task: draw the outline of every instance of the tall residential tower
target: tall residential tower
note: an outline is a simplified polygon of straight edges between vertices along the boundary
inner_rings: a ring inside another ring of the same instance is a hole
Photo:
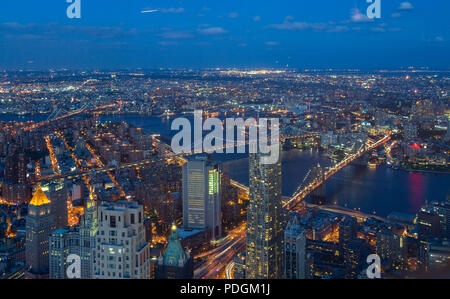
[[[276,279],[283,278],[284,267],[284,261],[283,257],[284,249],[284,212],[281,200],[281,163],[279,158],[277,162],[273,164],[262,164],[260,160],[262,157],[260,153],[255,154],[249,154],[249,181],[250,185],[249,202],[247,213],[246,269],[246,278],[253,279]]]
[[[151,277],[150,268],[150,246],[145,240],[144,215],[143,206],[137,204],[133,202],[122,201],[118,201],[113,203],[104,203],[98,209],[98,233],[94,251],[95,257],[93,276],[98,279],[148,279]]]

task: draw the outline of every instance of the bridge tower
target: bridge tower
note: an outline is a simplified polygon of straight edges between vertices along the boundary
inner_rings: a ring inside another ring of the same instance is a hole
[[[311,196],[311,203],[319,205],[323,205],[327,203],[326,198],[325,177],[325,171],[323,167],[318,163],[317,166],[313,167],[311,171],[311,177],[315,180],[319,182],[320,181],[322,182],[316,189],[312,191]]]

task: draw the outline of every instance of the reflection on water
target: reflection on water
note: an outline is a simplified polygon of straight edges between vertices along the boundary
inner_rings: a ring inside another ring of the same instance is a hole
[[[329,202],[350,208],[355,208],[367,213],[375,213],[381,216],[386,216],[393,211],[415,214],[426,201],[441,201],[445,199],[446,194],[450,189],[450,176],[445,174],[411,173],[382,166],[372,169],[364,165],[351,164],[329,179],[326,184],[326,194]],[[319,163],[323,166],[329,166],[332,162],[317,150],[300,151],[292,150],[282,154],[282,171],[283,179],[282,186],[283,195],[290,196],[301,182],[309,169]],[[248,159],[241,159],[224,163],[224,169],[233,179],[248,185]]]
[[[450,175],[423,173],[411,173],[400,170],[395,170],[382,166],[372,169],[364,165],[356,165],[352,164],[343,169],[326,182],[326,195],[330,202],[351,208],[360,208],[362,212],[371,213],[375,211],[377,215],[386,216],[393,211],[415,214],[426,201],[442,201],[450,190]],[[283,195],[291,196],[301,182],[309,169],[319,163],[323,166],[329,166],[332,162],[320,152],[316,150],[298,151],[297,149],[282,153],[282,181]],[[157,133],[169,137],[176,133],[170,130],[171,119],[166,118],[135,115],[101,115],[101,121],[112,121],[117,122],[126,121],[131,124],[142,128],[148,133]],[[217,155],[213,157],[224,162],[223,168],[234,179],[248,186],[248,159],[243,155]],[[48,119],[46,115],[24,116],[19,116],[4,114],[0,114],[0,121],[26,121],[31,120],[40,121]]]

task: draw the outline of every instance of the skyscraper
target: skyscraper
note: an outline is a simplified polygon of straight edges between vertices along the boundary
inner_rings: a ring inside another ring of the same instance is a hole
[[[433,202],[432,204],[432,208],[434,212],[438,215],[440,224],[440,237],[450,239],[450,201],[448,200],[444,202]]]
[[[81,219],[79,227],[79,255],[81,259],[81,278],[92,278],[94,265],[96,261],[95,253],[94,251],[96,247],[96,239],[99,227],[98,226],[98,215],[97,200],[94,189],[90,193],[89,199],[86,203],[85,209],[85,213]]]
[[[417,137],[417,126],[414,124],[410,122],[409,122],[404,125],[404,139],[407,140],[415,140]]]
[[[274,279],[283,278],[283,267],[284,237],[283,233],[284,221],[284,212],[281,200],[281,165],[280,158],[275,164],[261,164],[261,153],[249,154],[249,203],[247,211],[247,228],[246,251],[246,278],[253,279]]]
[[[95,263],[95,258],[94,251],[96,242],[95,240],[98,229],[97,210],[93,192],[91,192],[90,197],[86,204],[85,213],[81,219],[80,225],[72,228],[62,228],[58,229],[51,234],[49,239],[50,255],[49,259],[50,275],[50,279],[62,279],[67,278],[67,257],[72,254],[80,255],[81,263],[81,279],[89,279],[93,278],[93,267]]]
[[[297,216],[294,216],[292,220],[287,224],[286,230],[284,234],[285,238],[284,240],[285,260],[285,279],[305,279],[305,269],[306,247],[306,239],[305,232],[298,222]]]
[[[205,156],[200,156],[188,161],[183,166],[183,229],[206,229],[210,230],[212,239],[216,239],[220,237],[222,233],[221,206],[221,171],[219,165],[207,160]]]
[[[67,226],[68,222],[68,215],[67,206],[68,192],[65,186],[64,181],[55,181],[43,186],[42,185],[42,189],[51,200],[51,213],[53,217],[56,229],[63,228]]]
[[[78,226],[73,228],[61,228],[53,231],[49,237],[49,279],[67,279],[67,257],[72,254],[79,254],[79,238],[78,240],[79,233]],[[87,278],[86,276],[81,278]]]
[[[340,245],[344,247],[345,246],[350,242],[357,237],[358,228],[358,224],[355,218],[351,217],[346,217],[340,222],[339,223],[339,241]]]
[[[370,253],[370,252],[367,248],[365,240],[356,238],[353,239],[353,240],[346,242],[343,248],[344,263],[345,269],[345,279],[356,279],[363,269],[363,265],[365,265],[365,260]]]
[[[27,174],[26,168],[27,164],[27,156],[22,152],[5,157],[5,181],[17,184],[26,184],[27,182],[26,174]]]
[[[42,190],[40,185],[38,185],[31,201],[28,207],[28,214],[26,218],[26,263],[29,269],[30,275],[44,275],[48,274],[49,264],[49,235],[54,229],[53,218],[51,214],[51,205],[50,201]]]
[[[387,229],[383,229],[376,233],[376,252],[384,263],[391,262],[392,267],[403,267],[406,259],[407,249],[407,239],[405,236],[396,234],[396,233]]]
[[[447,124],[447,128],[446,133],[443,137],[444,141],[450,141],[450,121],[448,121]]]
[[[193,279],[193,264],[192,259],[188,250],[184,251],[177,232],[177,228],[174,224],[171,229],[171,233],[169,239],[166,249],[163,255],[160,255],[155,269],[155,278],[160,279]]]
[[[95,251],[94,278],[101,279],[150,279],[150,246],[145,240],[145,229],[143,223],[144,214],[143,207],[133,202],[122,201],[118,201],[114,203],[104,203],[98,208],[99,225]]]
[[[27,177],[27,167],[28,157],[22,152],[21,152],[5,157],[5,175],[3,187],[3,195],[8,202],[13,203],[19,204],[28,202],[31,197],[31,186],[28,182]]]
[[[442,217],[439,216],[438,212],[427,207],[421,209],[417,214],[418,241],[424,242],[434,238],[439,238],[441,234],[440,228],[440,221]]]

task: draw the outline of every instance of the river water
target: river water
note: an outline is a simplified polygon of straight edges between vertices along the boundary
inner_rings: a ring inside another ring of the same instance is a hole
[[[353,209],[358,209],[366,213],[373,213],[384,217],[393,211],[406,213],[415,214],[426,201],[443,201],[450,190],[450,175],[446,174],[418,173],[412,173],[401,170],[395,170],[382,165],[374,169],[363,165],[351,164],[341,170],[326,182],[326,196],[330,202]],[[310,168],[318,164],[326,167],[332,163],[327,157],[317,150],[292,150],[282,153],[282,194],[288,196],[292,195]],[[175,133],[170,130],[171,120],[167,118],[130,115],[102,116],[101,121],[126,121],[131,124],[142,128],[148,133],[157,133],[169,137]],[[223,168],[233,179],[244,184],[248,185],[248,158],[244,155],[214,155],[216,159],[224,161]],[[19,121],[35,120],[39,121],[47,119],[43,116],[27,116],[19,117],[11,115],[0,114],[0,121],[14,120]]]
[[[363,165],[351,164],[341,170],[327,181],[325,185],[327,199],[332,203],[354,209],[360,209],[360,211],[385,217],[393,211],[414,214],[428,201],[443,201],[450,188],[450,174],[412,173],[383,166],[373,169]],[[317,150],[291,150],[282,154],[282,194],[288,196],[292,195],[305,176],[309,169],[318,163],[322,166],[330,165],[330,160]],[[224,169],[234,179],[244,184],[248,184],[248,159],[238,159],[240,160],[229,161],[224,164]]]

